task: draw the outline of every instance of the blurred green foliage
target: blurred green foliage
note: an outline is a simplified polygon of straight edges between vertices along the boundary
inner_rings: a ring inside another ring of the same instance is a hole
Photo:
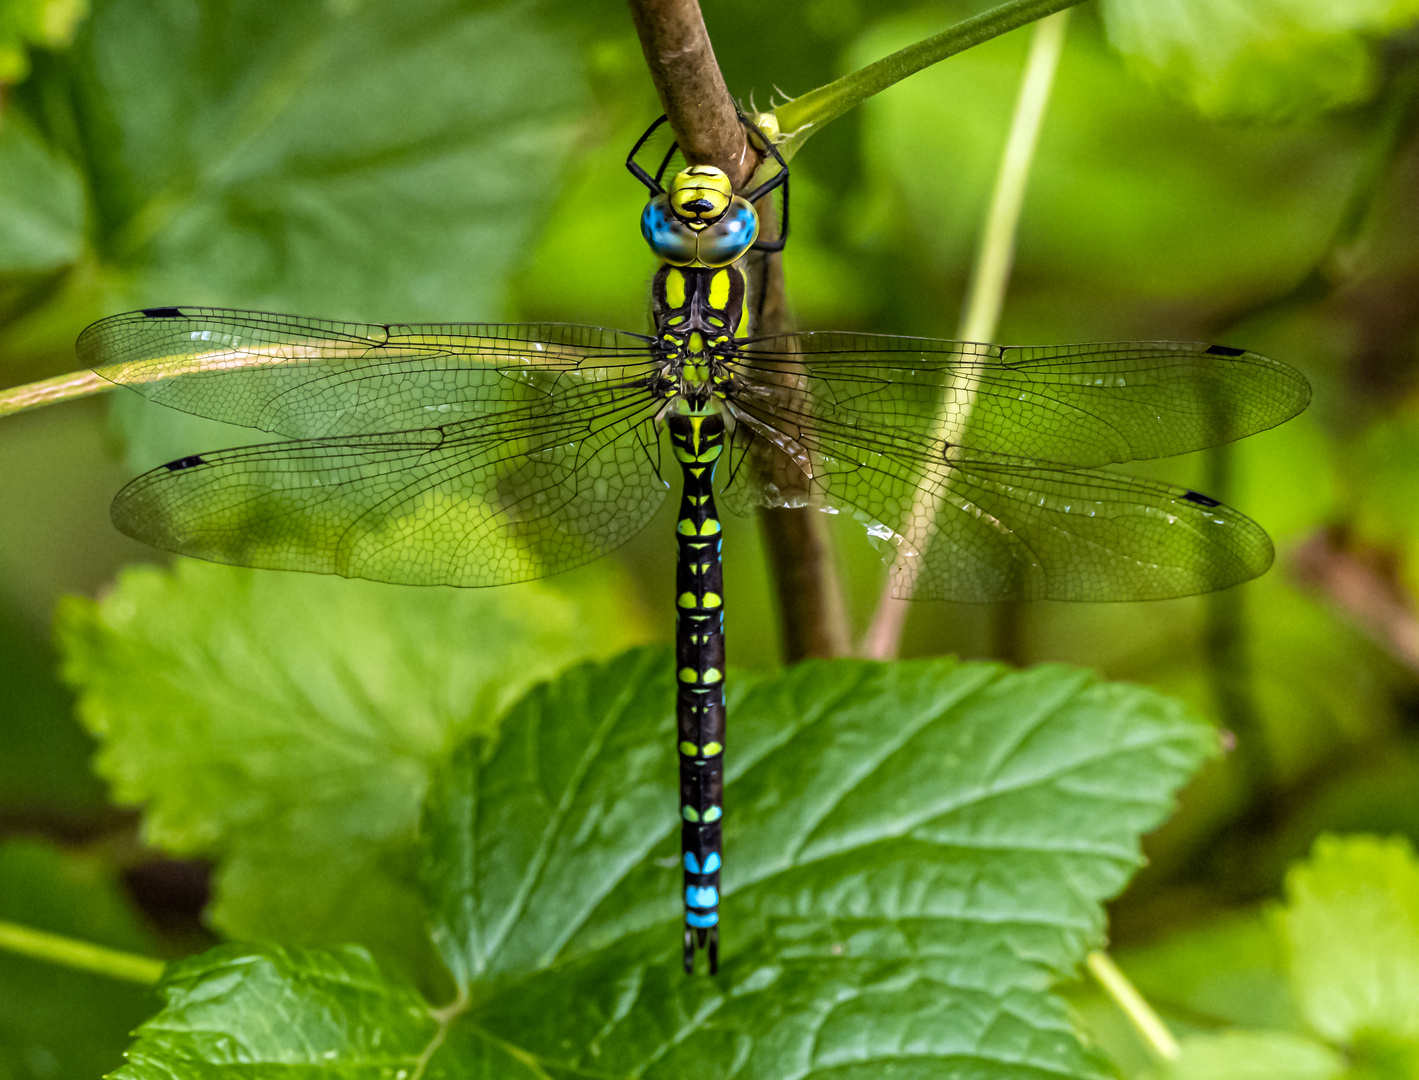
[[[1234,1080],[1282,1076],[1302,1078],[1407,1078],[1419,1065],[1419,864],[1409,843],[1364,836],[1322,836],[1308,860],[1293,866],[1286,876],[1286,900],[1259,917],[1233,923],[1223,930],[1186,934],[1163,946],[1125,957],[1130,972],[1192,1033],[1183,1038],[1181,1057],[1150,1075],[1178,1080]],[[1236,1025],[1235,1030],[1216,1031],[1223,1023]]]
[[[117,1065],[117,1055],[132,1028],[153,1011],[158,1001],[152,990],[6,953],[0,955],[0,1076],[65,1078],[96,1075]],[[158,944],[127,898],[109,861],[96,855],[66,853],[48,844],[11,838],[0,844],[0,918],[110,947],[152,954]]]
[[[30,68],[28,52],[29,47],[55,48],[65,46],[71,41],[78,22],[86,14],[88,7],[86,0],[3,0],[0,4],[0,86],[21,81],[28,75]]]
[[[628,603],[624,584],[592,570],[575,596],[534,583],[495,590],[405,589],[307,576],[294,579],[185,561],[172,576],[151,567],[127,571],[103,602],[70,598],[59,612],[58,630],[68,680],[83,691],[78,714],[104,745],[95,765],[120,803],[145,805],[145,840],[177,855],[210,857],[221,865],[211,925],[234,937],[311,944],[363,943],[416,975],[431,977],[434,970],[409,879],[415,830],[430,772],[470,733],[491,734],[498,717],[527,687],[574,659],[612,654],[646,636],[644,617]]]
[[[1378,43],[1390,34],[1408,28],[1419,16],[1419,3],[1409,0],[1197,0],[1188,3],[1158,4],[1143,0],[1100,0],[1111,40],[1134,70],[1191,102],[1205,116],[1235,119],[1286,120],[1368,100],[1374,96],[1383,75]]]
[[[918,605],[907,629],[908,654],[1072,661],[1174,693],[1214,719],[1237,749],[1204,769],[1175,817],[1147,841],[1150,864],[1110,911],[1124,966],[1187,1041],[1184,1076],[1309,1075],[1411,1075],[1413,1033],[1383,1017],[1338,1020],[1372,985],[1358,956],[1402,957],[1415,928],[1347,896],[1344,882],[1411,905],[1413,858],[1396,843],[1326,846],[1286,877],[1327,828],[1419,837],[1419,661],[1411,647],[1419,576],[1419,156],[1414,4],[1405,0],[1108,0],[1076,10],[1029,188],[1002,341],[1217,338],[1293,362],[1317,387],[1310,414],[1237,447],[1148,468],[1241,506],[1277,538],[1278,568],[1227,597],[1099,607]],[[141,952],[190,948],[192,927],[163,940],[130,911],[117,870],[144,866],[129,820],[102,807],[48,635],[60,594],[105,595],[64,604],[61,641],[86,724],[101,737],[100,771],[121,801],[147,803],[143,836],[160,851],[216,861],[210,925],[219,932],[323,949],[357,941],[377,954],[232,949],[179,969],[166,1012],[199,1033],[189,1005],[233,970],[260,971],[233,1006],[258,1025],[276,993],[339,1018],[330,1043],[442,986],[420,919],[459,891],[418,892],[415,826],[424,790],[482,769],[464,744],[540,707],[523,691],[568,663],[670,635],[669,512],[605,565],[519,589],[461,595],[202,567],[118,570],[157,557],[110,531],[102,508],[127,471],[240,438],[130,398],[108,411],[93,403],[6,420],[0,439],[0,814],[8,836],[45,836],[65,847],[0,847],[0,915]],[[103,1],[64,50],[63,35],[6,37],[12,25],[77,7],[0,3],[0,82],[19,80],[0,109],[0,378],[6,386],[70,369],[72,339],[90,318],[134,306],[200,302],[366,319],[554,319],[644,329],[652,262],[635,230],[642,195],[620,162],[658,107],[621,4],[276,4],[266,0]],[[800,326],[951,336],[1023,61],[1027,31],[987,43],[895,87],[816,135],[794,162],[794,235],[784,262]],[[778,94],[799,94],[987,6],[983,3],[718,0],[704,12],[732,93],[763,108]],[[126,1030],[155,1007],[151,995],[0,957],[0,1076],[78,1076],[117,1066]],[[598,998],[630,971],[685,1015],[713,1003],[664,969],[671,872],[664,820],[649,814],[645,846],[610,850],[589,876],[665,902],[651,914],[628,903],[612,960],[535,977],[520,1008],[543,1012]],[[772,593],[751,521],[734,520],[726,544],[730,660],[741,669],[765,669],[778,655]],[[865,626],[882,582],[880,563],[850,521],[835,533],[854,623]],[[1046,988],[1082,956],[1087,936],[1052,946],[1024,990],[1044,1031],[1068,1031]],[[1335,933],[1301,926],[1344,925],[1327,1005],[1311,1002],[1295,958]],[[1083,995],[1082,1015],[1130,1076],[1149,1063],[1110,1007]],[[750,999],[795,1008],[831,987],[816,973]],[[764,825],[796,781],[786,766],[742,819]],[[1020,992],[1001,953],[962,962],[1001,993]],[[790,875],[763,889],[763,914],[796,911]],[[1079,912],[1086,927],[1128,875],[1116,866]],[[651,756],[669,748],[648,708],[633,730]],[[451,1039],[450,1059],[463,1068],[496,1045]],[[1255,906],[1290,883],[1284,915],[1263,919]],[[546,924],[526,931],[529,957],[558,943]],[[757,723],[751,709],[734,713],[736,755]],[[1161,809],[1118,835],[1120,860]],[[757,858],[748,835],[733,838],[741,873]],[[863,851],[884,852],[887,833],[864,825]],[[1080,721],[1076,745],[1118,736]],[[591,720],[571,704],[548,725]],[[883,950],[880,925],[858,941]]]

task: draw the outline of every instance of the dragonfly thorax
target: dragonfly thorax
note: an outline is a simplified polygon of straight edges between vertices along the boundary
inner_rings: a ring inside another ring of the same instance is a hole
[[[745,285],[742,274],[734,267],[714,269],[665,266],[657,273],[652,286],[652,296],[656,347],[660,361],[656,387],[664,397],[680,396],[693,405],[703,405],[714,397],[723,397],[729,388],[736,335],[742,315]]]

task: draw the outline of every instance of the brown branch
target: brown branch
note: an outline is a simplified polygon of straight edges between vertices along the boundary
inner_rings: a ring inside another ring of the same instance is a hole
[[[1419,671],[1419,621],[1414,612],[1412,599],[1398,582],[1393,558],[1382,552],[1353,549],[1346,545],[1342,536],[1333,531],[1319,533],[1297,549],[1293,558],[1293,572],[1299,581],[1321,592],[1331,603],[1349,616],[1370,637],[1406,666]]]
[[[724,170],[737,189],[747,183],[760,159],[749,143],[716,60],[697,0],[628,0],[648,67],[664,111],[690,163],[714,165]]]
[[[738,188],[744,187],[760,163],[760,156],[749,143],[718,65],[696,0],[629,0],[643,52],[663,107],[689,162],[719,166]],[[810,509],[766,509],[762,517],[766,548],[778,595],[783,659],[789,663],[810,656],[844,655],[851,649],[846,616],[824,517]],[[759,336],[788,330],[781,258],[761,255],[752,258],[748,273],[754,298],[751,332]],[[765,212],[765,235],[773,235],[774,224]]]

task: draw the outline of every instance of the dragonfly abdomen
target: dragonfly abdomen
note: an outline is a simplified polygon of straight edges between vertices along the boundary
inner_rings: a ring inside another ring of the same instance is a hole
[[[684,964],[691,973],[697,946],[707,948],[710,973],[717,970],[723,767],[725,741],[722,530],[713,499],[712,478],[726,438],[723,414],[675,409],[667,420],[674,453],[681,466],[684,484],[676,530],[677,548],[676,598],[677,714],[685,916]]]

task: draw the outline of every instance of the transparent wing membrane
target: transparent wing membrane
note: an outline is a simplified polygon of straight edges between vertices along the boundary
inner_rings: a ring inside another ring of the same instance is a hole
[[[743,386],[735,396],[737,467],[731,470],[732,504],[813,505],[852,513],[893,561],[893,589],[901,595],[971,601],[1015,599],[1112,600],[1165,598],[1209,591],[1250,579],[1269,567],[1273,550],[1264,532],[1246,517],[1195,493],[1088,467],[1186,452],[1233,440],[1276,425],[1305,408],[1310,388],[1298,372],[1256,354],[1195,343],[1135,343],[1029,348],[833,333],[803,333],[747,342],[734,366]]]
[[[664,498],[654,421],[666,402],[650,389],[659,364],[649,337],[570,325],[390,325],[339,323],[246,312],[185,308],[133,313],[95,323],[80,339],[80,354],[103,376],[178,409],[285,435],[296,441],[195,455],[140,476],[115,500],[114,519],[125,532],[160,547],[218,561],[420,584],[491,585],[533,578],[579,565],[615,547],[644,526]],[[731,443],[722,479],[730,505],[815,506],[852,514],[893,560],[894,585],[902,594],[963,600],[1029,599],[1114,600],[1179,596],[1224,587],[1262,573],[1273,557],[1265,533],[1247,518],[1194,492],[1098,470],[1100,466],[1197,450],[1272,427],[1305,408],[1310,388],[1295,370],[1253,353],[1202,344],[1156,342],[1027,348],[830,332],[791,334],[745,342],[732,362]]]
[[[826,428],[871,450],[892,450],[939,460],[943,445],[1086,467],[1174,455],[1228,442],[1279,424],[1303,410],[1309,399],[1309,384],[1294,369],[1254,353],[1195,343],[1148,342],[1040,347],[1011,347],[926,339],[822,332],[784,335],[746,343],[736,367],[749,387],[738,403],[790,437],[803,427]]]
[[[844,507],[862,522],[892,566],[894,595],[963,601],[1042,600],[1098,601],[1160,599],[1211,591],[1251,579],[1268,569],[1274,553],[1265,531],[1237,511],[1185,489],[1105,471],[1061,468],[999,455],[964,455],[921,472],[897,469],[889,458],[867,467],[826,459],[821,481],[826,504]]]
[[[651,518],[667,492],[653,459],[655,402],[582,386],[558,395],[544,407],[396,435],[365,435],[287,442],[201,454],[149,471],[121,490],[112,507],[113,521],[122,531],[154,546],[209,560],[272,569],[311,571],[401,584],[487,586],[530,580],[587,563],[625,542]]]
[[[569,381],[615,384],[642,378],[648,369],[647,339],[638,335],[573,325],[446,324],[396,325],[341,323],[261,313],[197,308],[168,308],[119,315],[93,324],[78,339],[79,357],[106,379],[129,387],[155,401],[186,412],[296,438],[318,438],[416,429],[493,414],[552,396]]]

